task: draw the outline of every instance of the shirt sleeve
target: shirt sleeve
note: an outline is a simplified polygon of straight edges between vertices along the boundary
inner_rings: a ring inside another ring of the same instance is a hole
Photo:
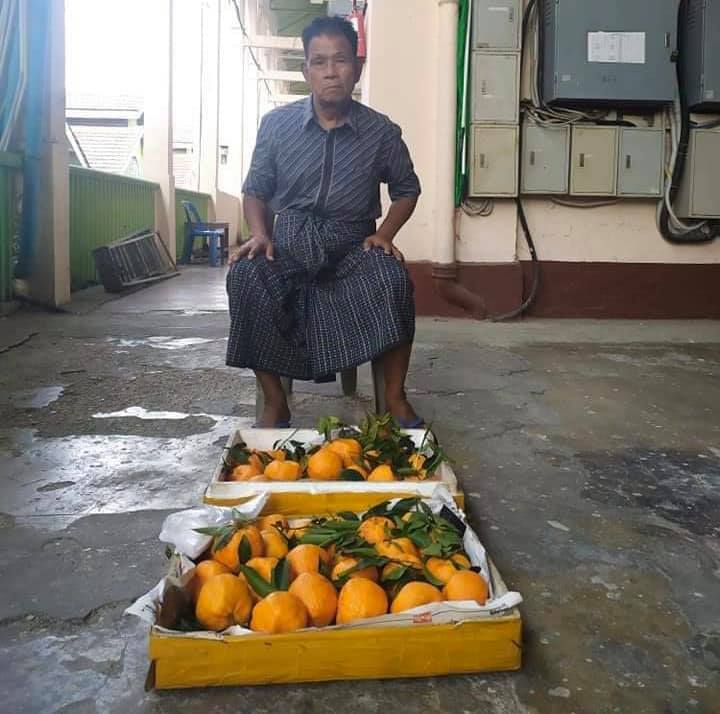
[[[268,115],[265,115],[261,121],[258,131],[250,167],[242,187],[242,193],[259,199],[266,202],[272,199],[276,190],[276,168],[272,140],[271,123]]]
[[[388,133],[385,155],[387,157],[383,174],[383,181],[388,184],[389,197],[393,201],[405,197],[418,197],[421,192],[420,182],[415,172],[408,148],[403,139],[401,130],[399,126],[392,124],[391,129]]]

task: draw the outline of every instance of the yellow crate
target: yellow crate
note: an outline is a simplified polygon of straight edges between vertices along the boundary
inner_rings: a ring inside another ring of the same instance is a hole
[[[449,490],[458,506],[463,510],[465,503],[464,494],[460,490],[453,470],[448,463],[442,464],[438,472],[441,481],[411,482],[334,482],[301,480],[293,482],[223,482],[223,465],[222,460],[217,466],[203,497],[204,503],[220,506],[235,506],[247,502],[261,493],[268,493],[269,497],[263,512],[290,515],[344,511],[363,511],[386,500],[411,496],[432,497],[432,491],[440,482]],[[230,448],[240,441],[244,441],[249,447],[259,449],[270,449],[275,442],[290,436],[301,442],[309,442],[319,434],[314,430],[272,429],[250,429],[236,431],[230,435],[226,448]],[[419,444],[425,435],[425,430],[408,430],[408,434]]]
[[[151,666],[149,685],[159,689],[233,685],[251,685],[342,680],[436,676],[451,674],[518,670],[521,666],[522,644],[522,623],[519,610],[514,608],[504,613],[451,624],[421,624],[316,630],[280,635],[223,636],[216,640],[164,633],[153,627],[150,632],[149,651]],[[488,561],[496,588],[505,592],[506,587],[493,563]]]

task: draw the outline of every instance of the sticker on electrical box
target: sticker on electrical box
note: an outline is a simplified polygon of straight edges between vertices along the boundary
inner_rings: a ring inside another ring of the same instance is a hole
[[[588,62],[599,63],[645,64],[646,60],[646,33],[642,32],[589,32],[588,37]]]

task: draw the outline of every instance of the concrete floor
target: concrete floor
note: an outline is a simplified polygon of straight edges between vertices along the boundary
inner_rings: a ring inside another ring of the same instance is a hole
[[[86,291],[64,315],[24,310],[0,322],[0,645],[3,712],[335,712],[339,711],[404,712],[720,713],[720,323],[669,323],[540,321],[495,325],[464,321],[421,319],[409,384],[412,397],[455,459],[468,499],[470,516],[510,586],[524,594],[525,656],[521,673],[396,681],[145,693],[142,688],[147,668],[145,625],[121,615],[125,606],[156,583],[165,568],[158,530],[167,512],[197,503],[230,429],[253,418],[254,380],[223,365],[226,331],[223,271],[198,266],[167,282],[111,302],[101,290]],[[342,399],[337,385],[298,385],[294,406],[295,424],[313,424],[318,415],[332,413],[351,418],[370,406],[369,374],[363,370],[359,400]]]

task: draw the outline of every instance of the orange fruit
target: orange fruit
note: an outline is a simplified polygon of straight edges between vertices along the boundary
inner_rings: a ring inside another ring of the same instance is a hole
[[[258,519],[255,524],[261,531],[271,527],[275,527],[281,529],[287,529],[288,525],[288,522],[284,515],[276,514],[270,514],[272,515],[263,516]]]
[[[213,560],[205,560],[198,563],[194,571],[193,577],[187,585],[187,589],[190,594],[193,601],[197,601],[198,594],[201,588],[208,579],[216,575],[226,573],[230,573],[230,569],[221,563]]]
[[[443,588],[442,593],[445,600],[475,600],[478,604],[483,605],[486,603],[489,593],[487,582],[481,575],[469,570],[462,570],[455,573],[445,585]]]
[[[390,466],[386,464],[382,464],[371,471],[367,478],[368,481],[393,481],[397,479]]]
[[[350,438],[339,438],[332,441],[324,447],[340,456],[345,467],[348,468],[356,462],[362,455],[362,448],[360,444],[357,440]]]
[[[344,556],[337,560],[332,570],[331,577],[333,581],[337,580],[348,570],[355,567],[359,561],[356,557]],[[378,582],[378,569],[374,566],[370,566],[352,573],[347,578],[366,578],[375,582]]]
[[[422,471],[424,465],[426,461],[426,457],[421,454],[416,452],[410,456],[408,460],[411,467],[417,471]]]
[[[282,461],[286,460],[287,456],[284,450],[268,450],[263,453],[268,456],[273,460]]]
[[[263,474],[259,474],[257,475],[252,477],[247,480],[250,482],[268,482],[270,479],[266,476]]]
[[[386,593],[379,585],[366,578],[350,578],[342,588],[339,595],[336,619],[337,624],[346,624],[361,619],[379,616],[387,613],[388,607],[388,602]]]
[[[375,550],[380,555],[386,557],[392,561],[416,568],[421,568],[422,564],[418,556],[411,552],[407,552],[403,547],[403,544],[397,542],[400,540],[408,540],[406,539],[395,539],[397,540],[387,541],[375,544]]]
[[[235,467],[230,473],[226,479],[230,481],[247,481],[256,476],[261,475],[262,470],[257,468],[254,464],[241,464]]]
[[[309,478],[315,480],[338,480],[341,471],[343,467],[343,460],[339,455],[325,447],[323,447],[309,457],[307,464],[307,473]]]
[[[394,522],[387,517],[375,516],[363,521],[358,529],[358,535],[370,544],[373,545],[391,538],[390,532],[395,526]]]
[[[352,464],[346,467],[345,466],[346,470],[351,470],[355,471],[360,474],[363,478],[367,480],[368,475],[368,471],[360,465],[356,464]]]
[[[287,558],[290,568],[290,573],[291,581],[304,572],[319,572],[321,562],[328,565],[329,561],[329,556],[325,550],[316,545],[310,544],[302,544],[295,547],[287,553]]]
[[[403,537],[393,539],[393,542],[397,545],[406,553],[414,556],[420,559],[420,553],[418,549],[411,539]]]
[[[244,624],[248,621],[252,608],[252,600],[250,591],[245,581],[230,573],[225,573],[210,577],[203,585],[199,592],[195,610],[196,618],[205,629],[217,631],[221,631],[235,624]]]
[[[267,465],[265,469],[264,474],[267,478],[273,481],[295,481],[302,477],[302,470],[300,464],[294,461],[288,460],[274,460]]]
[[[240,527],[233,535],[228,543],[220,549],[212,550],[211,555],[212,559],[223,564],[235,573],[239,572],[239,547],[244,536],[249,543],[251,551],[251,557],[260,557],[264,555],[264,545],[262,537],[259,530],[253,525]]]
[[[270,527],[261,531],[261,536],[263,540],[265,553],[266,556],[277,558],[284,558],[288,551],[288,545],[287,538],[274,527]]]
[[[304,604],[297,596],[285,591],[275,591],[256,604],[252,611],[252,618],[250,622],[250,628],[255,631],[270,634],[286,633],[305,628],[308,623],[308,613]]]
[[[440,591],[435,587],[428,583],[418,582],[409,582],[403,586],[393,600],[390,609],[391,613],[398,613],[423,605],[433,602],[442,602],[443,598]]]
[[[466,556],[459,554],[455,554],[449,559],[445,559],[434,557],[429,558],[425,563],[425,567],[432,576],[443,583],[443,585],[447,583],[453,575],[463,569],[469,569],[470,563]]]
[[[318,573],[310,572],[302,572],[289,587],[289,592],[299,598],[306,607],[309,617],[309,623],[316,627],[323,627],[331,624],[335,617],[337,606],[337,594],[335,588],[329,580]]]
[[[246,565],[253,570],[268,583],[271,583],[274,568],[278,565],[278,558],[274,557],[259,557],[257,558],[253,558],[247,561]],[[260,599],[260,596],[250,586],[251,592],[255,599]]]

